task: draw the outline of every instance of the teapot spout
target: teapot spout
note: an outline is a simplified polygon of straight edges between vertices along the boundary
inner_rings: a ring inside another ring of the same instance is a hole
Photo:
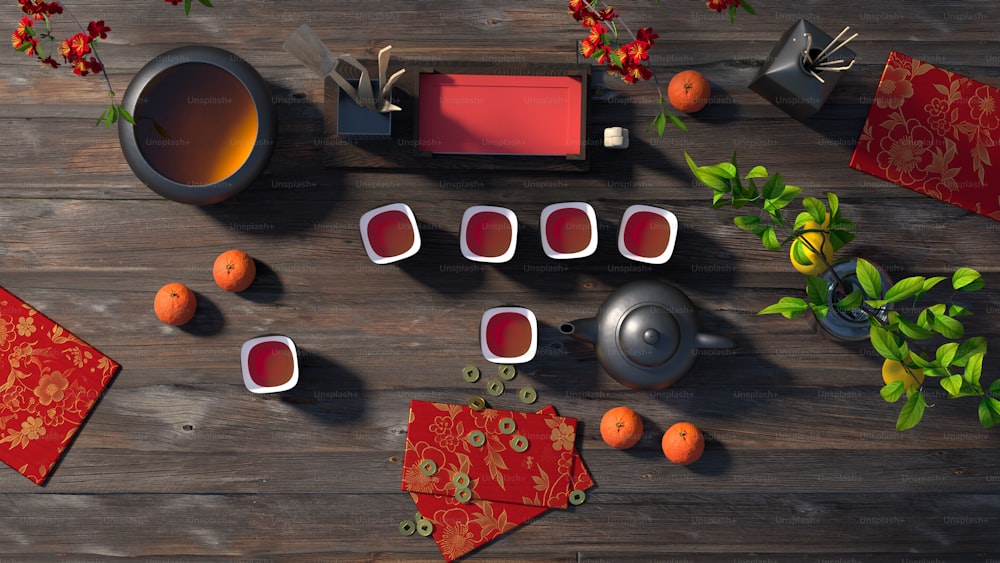
[[[597,341],[598,322],[596,318],[586,318],[564,323],[559,326],[560,332],[571,336],[579,340],[593,344]]]

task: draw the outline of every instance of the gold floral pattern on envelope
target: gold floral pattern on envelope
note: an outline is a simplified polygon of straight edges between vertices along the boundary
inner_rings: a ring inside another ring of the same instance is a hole
[[[873,102],[850,163],[853,168],[996,220],[1000,220],[1000,185],[993,167],[1000,154],[997,138],[1000,134],[1000,90],[936,66],[894,51],[889,56]]]
[[[411,492],[453,496],[456,489],[452,478],[459,473],[467,474],[471,480],[472,499],[514,502],[532,506],[563,508],[567,507],[576,436],[576,420],[555,415],[488,409],[477,411],[465,406],[419,401],[411,401],[404,461],[402,489]],[[472,432],[483,433],[483,445],[474,445],[469,437]],[[526,440],[527,449],[519,452],[514,443],[516,437]],[[501,421],[512,421],[514,429],[508,433],[501,430]],[[421,464],[432,461],[435,471],[423,471]]]
[[[504,534],[523,524],[528,523],[551,509],[546,507],[532,506],[517,502],[503,502],[478,499],[464,504],[452,496],[421,493],[409,493],[422,517],[433,523],[432,536],[446,562],[451,562],[497,539]],[[593,487],[594,483],[578,451],[574,450],[570,480],[570,489],[584,491]],[[549,405],[540,410],[539,414],[553,415],[557,412],[553,406]]]
[[[39,485],[43,483],[108,384],[119,369],[119,365],[4,289],[0,287],[0,460]]]

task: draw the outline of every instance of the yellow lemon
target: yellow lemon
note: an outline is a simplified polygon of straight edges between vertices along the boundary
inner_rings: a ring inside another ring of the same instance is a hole
[[[922,369],[917,368],[915,369],[911,368],[912,374],[908,372],[901,362],[895,360],[887,359],[883,362],[882,371],[882,379],[885,384],[889,384],[898,381],[902,381],[907,392],[920,386],[923,382],[925,377]]]
[[[805,275],[818,276],[827,270],[827,264],[832,263],[834,251],[827,231],[826,233],[820,232],[807,232],[794,239],[790,247],[789,256],[791,262],[795,269]],[[810,221],[804,225],[802,229],[826,229],[829,220],[829,216],[822,226],[814,221]],[[808,259],[812,264],[805,264],[796,260],[797,246]],[[811,249],[809,245],[822,252],[822,257]],[[808,246],[802,241],[808,241]]]

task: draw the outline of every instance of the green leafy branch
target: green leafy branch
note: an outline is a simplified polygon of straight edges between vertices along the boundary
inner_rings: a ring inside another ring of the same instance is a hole
[[[855,271],[859,288],[850,290],[832,267],[824,251],[827,244],[836,252],[855,238],[855,225],[840,215],[839,199],[832,193],[827,193],[827,203],[812,197],[802,198],[803,211],[798,214],[788,235],[779,240],[776,229],[786,226],[782,211],[802,193],[800,188],[787,185],[779,174],[769,176],[765,167],[757,166],[741,178],[734,153],[732,161],[699,167],[685,151],[687,164],[697,179],[713,190],[712,207],[716,209],[728,206],[739,210],[753,203],[761,209],[757,214],[738,215],[733,219],[737,227],[754,233],[768,250],[777,250],[790,241],[799,241],[821,260],[836,280],[835,309],[845,312],[860,311],[867,315],[871,345],[887,361],[899,362],[909,379],[887,383],[879,392],[887,402],[897,402],[905,393],[908,397],[897,418],[896,429],[902,431],[913,427],[920,422],[928,405],[923,387],[924,376],[937,378],[949,398],[980,397],[978,415],[981,426],[989,428],[1000,424],[1000,378],[985,389],[980,382],[987,341],[981,337],[965,338],[965,329],[960,319],[972,312],[952,301],[957,294],[981,290],[985,284],[980,273],[971,268],[961,267],[951,275],[952,296],[943,302],[924,307],[913,319],[893,310],[894,305],[912,299],[912,306],[948,277],[910,276],[884,288],[879,270],[870,262],[858,257]],[[806,299],[787,296],[761,310],[758,314],[779,314],[791,320],[811,311],[820,320],[830,313],[830,286],[819,276],[806,276]],[[796,262],[811,266],[810,255],[793,245],[791,253]],[[932,350],[916,349],[929,339],[945,340]],[[809,240],[806,233],[817,233],[818,243]],[[758,189],[756,180],[765,180]]]
[[[189,16],[192,3],[192,0],[184,0],[184,6],[185,14]],[[213,6],[209,0],[198,0],[202,5],[207,7],[212,8]]]
[[[824,239],[822,244],[830,243],[834,252],[854,239],[855,224],[841,215],[837,196],[831,192],[827,194],[828,205],[816,198],[806,197],[802,202],[804,210],[797,215],[790,232],[782,238],[778,239],[778,229],[788,227],[782,211],[801,194],[802,188],[786,184],[780,173],[770,175],[764,166],[755,166],[744,176],[740,176],[735,152],[731,161],[708,166],[698,166],[686,151],[685,159],[690,169],[697,179],[713,190],[712,209],[718,209],[728,206],[738,210],[750,204],[758,204],[760,209],[757,213],[740,215],[734,217],[734,224],[741,229],[753,232],[768,250],[777,250],[806,233],[813,232],[820,233]],[[814,253],[823,256],[822,249],[804,239],[800,239]],[[811,260],[804,254],[799,261],[805,265],[812,265]],[[762,180],[763,184],[758,187],[757,180]]]

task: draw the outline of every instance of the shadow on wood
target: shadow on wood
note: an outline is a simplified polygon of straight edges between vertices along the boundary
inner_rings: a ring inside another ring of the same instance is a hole
[[[195,314],[191,321],[178,327],[182,331],[195,336],[208,336],[220,333],[225,326],[225,319],[223,313],[216,303],[200,292],[194,292],[197,300],[197,306]]]
[[[352,423],[363,419],[366,409],[366,392],[359,376],[315,351],[300,349],[300,381],[294,389],[282,394],[281,401],[295,405],[305,413],[326,424],[337,425]]]

